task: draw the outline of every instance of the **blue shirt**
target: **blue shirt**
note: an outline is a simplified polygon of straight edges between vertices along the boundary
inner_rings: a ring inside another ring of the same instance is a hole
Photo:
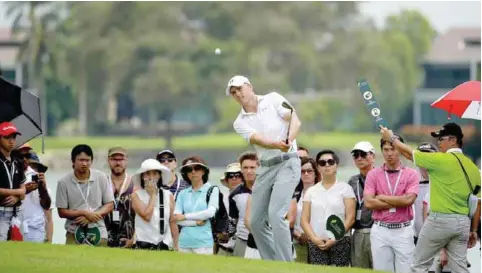
[[[200,212],[208,209],[208,205],[206,201],[207,192],[212,185],[208,182],[195,192],[191,186],[181,191],[178,195],[174,214],[184,214]],[[179,239],[179,248],[208,248],[213,247],[214,243],[211,226],[209,219],[203,219],[207,220],[205,225],[201,226],[186,226],[182,227]],[[214,188],[210,197],[209,207],[212,207],[218,210],[219,188]]]

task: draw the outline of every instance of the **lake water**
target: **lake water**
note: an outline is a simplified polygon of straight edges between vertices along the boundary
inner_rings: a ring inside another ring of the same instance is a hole
[[[54,223],[54,227],[53,244],[65,244],[65,231],[64,226],[65,220],[60,218],[59,217],[55,208],[53,214]],[[468,257],[472,265],[470,272],[473,273],[477,273],[481,272],[481,253],[479,250],[479,243],[477,246],[469,250]],[[57,182],[68,170],[64,172],[56,170],[51,172],[49,171],[45,174],[48,182],[48,186],[52,192],[53,196],[52,197],[55,202],[55,195],[57,186]],[[210,182],[219,186],[222,192],[226,193],[228,189],[220,184],[219,179],[222,175],[224,169],[214,168],[210,170]],[[346,181],[353,175],[357,173],[357,169],[353,167],[341,167],[338,171],[338,177],[340,181]],[[129,169],[127,173],[133,174],[137,169]],[[103,170],[107,172],[110,170]]]

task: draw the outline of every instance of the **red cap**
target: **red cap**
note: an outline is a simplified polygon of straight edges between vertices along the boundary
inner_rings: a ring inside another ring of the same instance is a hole
[[[21,133],[19,133],[16,127],[13,123],[9,122],[4,122],[0,123],[0,136],[8,136],[13,134],[17,134],[21,135]]]

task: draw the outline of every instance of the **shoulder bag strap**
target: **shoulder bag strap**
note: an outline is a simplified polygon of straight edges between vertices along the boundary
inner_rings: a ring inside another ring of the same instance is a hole
[[[163,189],[159,189],[159,208],[160,226],[160,234],[163,235],[164,235],[165,231],[165,224],[164,205],[164,191]]]
[[[451,153],[458,161],[462,169],[466,179],[468,185],[471,193],[475,192],[474,191],[474,190],[471,183],[469,178],[459,158],[453,153]]]
[[[213,191],[214,187],[217,187],[215,186],[211,186],[208,190],[206,196],[206,203],[208,207],[209,205],[210,197]]]

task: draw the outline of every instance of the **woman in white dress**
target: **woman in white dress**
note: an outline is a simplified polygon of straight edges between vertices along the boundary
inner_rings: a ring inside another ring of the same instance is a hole
[[[355,209],[356,205],[354,192],[352,187],[346,183],[337,180],[337,170],[339,159],[335,152],[328,150],[323,150],[317,154],[316,158],[319,170],[322,176],[322,181],[311,187],[307,190],[303,200],[303,204],[301,220],[301,225],[303,230],[309,238],[308,245],[308,264],[316,264],[346,267],[350,265],[351,255],[350,230],[355,221]],[[345,227],[345,237],[340,240],[335,240],[333,234],[327,230],[326,225],[327,220],[330,215],[335,215],[343,219]]]
[[[147,159],[141,165],[140,169],[132,176],[132,180],[137,189],[132,196],[132,205],[136,214],[135,219],[135,234],[134,238],[135,244],[135,248],[139,249],[158,250],[168,250],[172,247],[174,250],[178,250],[178,241],[179,233],[177,224],[173,220],[173,214],[175,206],[174,198],[172,194],[169,190],[162,189],[162,186],[167,184],[170,180],[171,173],[169,169],[154,159]]]

